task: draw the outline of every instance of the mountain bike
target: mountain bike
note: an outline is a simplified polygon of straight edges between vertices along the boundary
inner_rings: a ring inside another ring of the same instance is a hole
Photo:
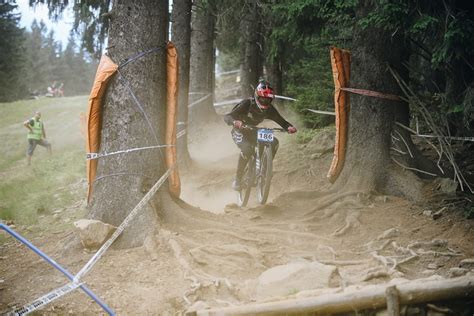
[[[242,207],[247,205],[252,187],[256,187],[257,197],[260,204],[265,204],[268,198],[272,176],[273,176],[273,157],[272,144],[274,141],[274,131],[286,132],[286,130],[279,128],[261,128],[249,126],[244,126],[241,128],[245,129],[256,130],[257,134],[257,140],[254,153],[247,163],[247,164],[244,170],[241,182],[241,188],[238,192],[238,205]]]

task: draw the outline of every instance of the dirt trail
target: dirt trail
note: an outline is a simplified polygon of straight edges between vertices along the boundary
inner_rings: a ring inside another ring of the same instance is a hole
[[[259,280],[260,275],[270,268],[295,262],[302,263],[318,262],[334,268],[322,287],[332,287],[385,282],[393,278],[413,279],[435,275],[448,276],[451,268],[457,267],[461,259],[474,258],[472,222],[465,220],[457,213],[451,213],[435,221],[422,214],[425,206],[413,204],[398,198],[352,192],[339,195],[327,193],[328,186],[325,175],[331,160],[330,150],[324,150],[320,140],[331,137],[324,134],[306,145],[299,145],[283,134],[280,150],[275,160],[275,171],[269,203],[262,207],[252,200],[248,208],[240,209],[235,206],[235,194],[230,188],[238,153],[229,135],[229,128],[220,125],[210,128],[212,137],[202,137],[203,141],[192,144],[191,151],[196,163],[183,176],[183,201],[200,208],[180,203],[174,208],[161,210],[162,225],[154,243],[126,251],[110,250],[84,280],[97,294],[119,314],[134,315],[172,314],[185,311],[198,300],[209,306],[229,306],[272,299],[271,290],[265,289]],[[12,306],[24,304],[66,282],[63,278],[32,254],[19,248],[15,242],[9,242],[1,247],[0,266],[4,282],[0,284],[0,311]],[[92,255],[68,244],[71,232],[61,231],[55,234],[48,232],[33,238],[33,242],[75,274]],[[90,314],[101,311],[87,296],[74,292],[44,309],[43,314],[85,313]],[[302,283],[294,282],[286,288],[280,286],[278,296],[302,295],[305,289]]]

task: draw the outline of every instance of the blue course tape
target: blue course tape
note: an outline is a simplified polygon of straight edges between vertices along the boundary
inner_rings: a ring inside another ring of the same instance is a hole
[[[74,281],[74,276],[69,272],[44,253],[30,242],[19,234],[3,223],[0,223],[0,229],[4,230],[29,248],[41,257],[47,262],[55,268],[64,274],[69,280]],[[110,315],[115,315],[114,311],[98,298],[88,287],[84,285],[80,285],[80,288],[88,295],[99,305]]]

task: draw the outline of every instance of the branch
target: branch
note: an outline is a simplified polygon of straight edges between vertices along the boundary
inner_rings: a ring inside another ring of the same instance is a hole
[[[409,167],[403,165],[395,159],[392,157],[390,158],[398,165],[404,169],[409,170],[410,170],[422,173],[435,177],[437,177],[437,175],[432,173],[415,168]]]

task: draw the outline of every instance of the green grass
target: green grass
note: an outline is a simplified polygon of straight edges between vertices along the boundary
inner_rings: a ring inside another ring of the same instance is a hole
[[[0,219],[12,219],[17,224],[29,225],[37,222],[39,215],[49,214],[58,209],[66,207],[78,200],[83,199],[85,193],[81,185],[73,185],[85,178],[85,155],[84,144],[79,129],[79,114],[86,111],[87,97],[77,97],[52,99],[46,98],[8,103],[0,103],[0,136],[4,145],[3,153],[0,157]],[[27,131],[22,125],[23,121],[29,118],[37,110],[41,111],[48,138],[53,148],[53,155],[49,155],[43,147],[38,146],[34,153],[31,166],[27,167],[25,154],[27,146],[26,135]]]

